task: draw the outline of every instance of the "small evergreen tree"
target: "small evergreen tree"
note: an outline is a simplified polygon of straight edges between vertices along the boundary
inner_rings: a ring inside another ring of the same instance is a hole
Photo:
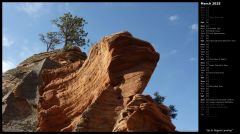
[[[177,111],[174,105],[169,105],[170,112],[170,116],[174,119],[175,119],[177,115],[176,111],[177,113]]]
[[[59,44],[60,44],[60,40],[58,38],[58,33],[56,32],[49,32],[45,35],[43,34],[39,34],[40,38],[40,39],[43,43],[47,45],[47,51],[46,49],[47,53],[49,50],[54,50],[56,45]]]
[[[160,96],[158,92],[155,92],[154,94],[154,98],[153,99],[156,103],[160,104],[164,104],[163,103],[165,99],[165,97],[161,96]],[[169,116],[173,119],[175,119],[177,115],[176,111],[177,113],[177,110],[174,105],[169,105],[170,113],[169,111]]]
[[[89,34],[83,29],[85,24],[87,24],[87,22],[82,18],[77,16],[73,16],[69,11],[68,13],[66,13],[62,16],[56,19],[52,20],[53,24],[54,24],[59,28],[59,32],[57,32],[61,35],[59,39],[60,40],[64,42],[64,48],[66,49],[72,46],[78,46],[80,47],[88,44],[90,40],[85,37]]]
[[[166,97],[160,96],[158,92],[155,92],[154,95],[154,101],[158,103],[158,104],[162,104],[164,102],[165,98]]]

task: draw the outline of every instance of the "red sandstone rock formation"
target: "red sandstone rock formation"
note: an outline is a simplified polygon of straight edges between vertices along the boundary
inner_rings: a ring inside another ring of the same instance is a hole
[[[168,116],[170,111],[169,108],[163,105],[159,105],[153,101],[151,97],[138,94],[135,94],[133,98],[125,107],[121,112],[115,125],[113,131],[116,132],[136,132],[134,131],[141,132],[155,131],[160,132],[171,132],[175,130],[175,126],[171,123],[171,120],[169,116]]]
[[[79,50],[78,51],[74,48],[67,51],[60,50],[56,50],[51,52],[47,52],[34,55],[24,61],[14,69],[12,69],[4,73],[2,77],[2,94],[3,92],[2,101],[2,125],[3,131],[36,131],[37,125],[37,107],[39,98],[38,89],[43,85],[43,81],[39,76],[44,69],[57,68],[64,66],[64,65],[72,63],[76,61],[82,65],[85,59],[86,59],[86,55]]]
[[[34,61],[38,61],[44,57],[49,57],[49,60],[59,64],[51,68],[50,66],[43,69],[38,69],[40,76],[41,83],[38,89],[39,94],[38,99],[33,98],[37,100],[35,116],[37,113],[37,131],[125,131],[174,131],[175,129],[168,115],[169,109],[163,105],[159,105],[152,101],[151,97],[140,95],[145,88],[152,74],[159,59],[159,55],[148,42],[135,38],[128,32],[119,33],[104,37],[100,42],[93,46],[88,57],[85,61],[79,56],[81,52],[75,48],[69,51],[58,53],[47,53],[41,58],[37,58],[21,64],[20,66],[28,66]],[[25,95],[26,100],[30,100]],[[74,51],[75,56],[72,56]]]

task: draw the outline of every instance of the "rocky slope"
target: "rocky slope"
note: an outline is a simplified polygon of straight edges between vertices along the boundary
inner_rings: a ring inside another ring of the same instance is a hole
[[[86,131],[118,131],[122,132],[135,131],[175,131],[175,126],[172,124],[169,115],[169,110],[166,106],[156,104],[150,96],[141,95],[147,84],[156,66],[160,56],[148,42],[135,38],[128,32],[120,32],[109,36],[105,36],[102,40],[91,48],[88,58],[79,48],[73,47],[67,51],[59,50],[34,55],[23,62],[17,68],[7,71],[3,76],[3,94],[2,101],[3,131],[75,131],[79,132]]]
[[[57,50],[50,52],[41,53],[33,56],[27,59],[21,63],[14,69],[12,69],[4,73],[2,77],[2,125],[3,131],[36,131],[37,125],[37,108],[39,100],[39,89],[44,83],[41,78],[40,75],[43,69],[48,69],[52,68],[53,69],[58,68],[67,64],[70,64],[74,62],[79,62],[83,63],[86,58],[85,54],[81,52],[79,48],[73,48],[68,51]]]

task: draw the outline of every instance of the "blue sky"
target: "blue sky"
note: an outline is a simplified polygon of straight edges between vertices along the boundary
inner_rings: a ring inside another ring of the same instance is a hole
[[[160,95],[167,97],[164,104],[168,105],[173,104],[177,109],[178,116],[173,121],[179,131],[198,131],[198,3],[160,3],[3,3],[3,52],[3,72],[18,65],[22,61],[33,54],[46,51],[46,46],[40,42],[38,34],[50,31],[56,31],[57,29],[50,21],[62,15],[66,12],[70,12],[74,15],[83,17],[88,23],[84,29],[89,33],[88,37],[92,43],[98,42],[103,36],[125,30],[129,31],[136,37],[150,42],[161,56],[157,66],[143,94],[153,95],[154,91],[159,91]],[[89,47],[82,51],[89,52]]]

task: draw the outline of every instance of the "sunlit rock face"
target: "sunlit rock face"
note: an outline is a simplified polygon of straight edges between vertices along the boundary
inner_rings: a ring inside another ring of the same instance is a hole
[[[5,73],[3,77],[3,89],[4,97],[2,98],[3,129],[5,131],[75,131],[79,132],[94,131],[118,131],[122,132],[133,131],[174,131],[175,129],[169,116],[169,109],[165,106],[159,105],[152,100],[150,96],[145,96],[141,95],[147,84],[159,60],[159,55],[154,49],[150,43],[133,37],[129,32],[119,32],[102,38],[100,42],[92,46],[88,57],[79,49],[75,47],[66,51],[60,50],[38,54],[31,57],[23,62],[16,68]]]

